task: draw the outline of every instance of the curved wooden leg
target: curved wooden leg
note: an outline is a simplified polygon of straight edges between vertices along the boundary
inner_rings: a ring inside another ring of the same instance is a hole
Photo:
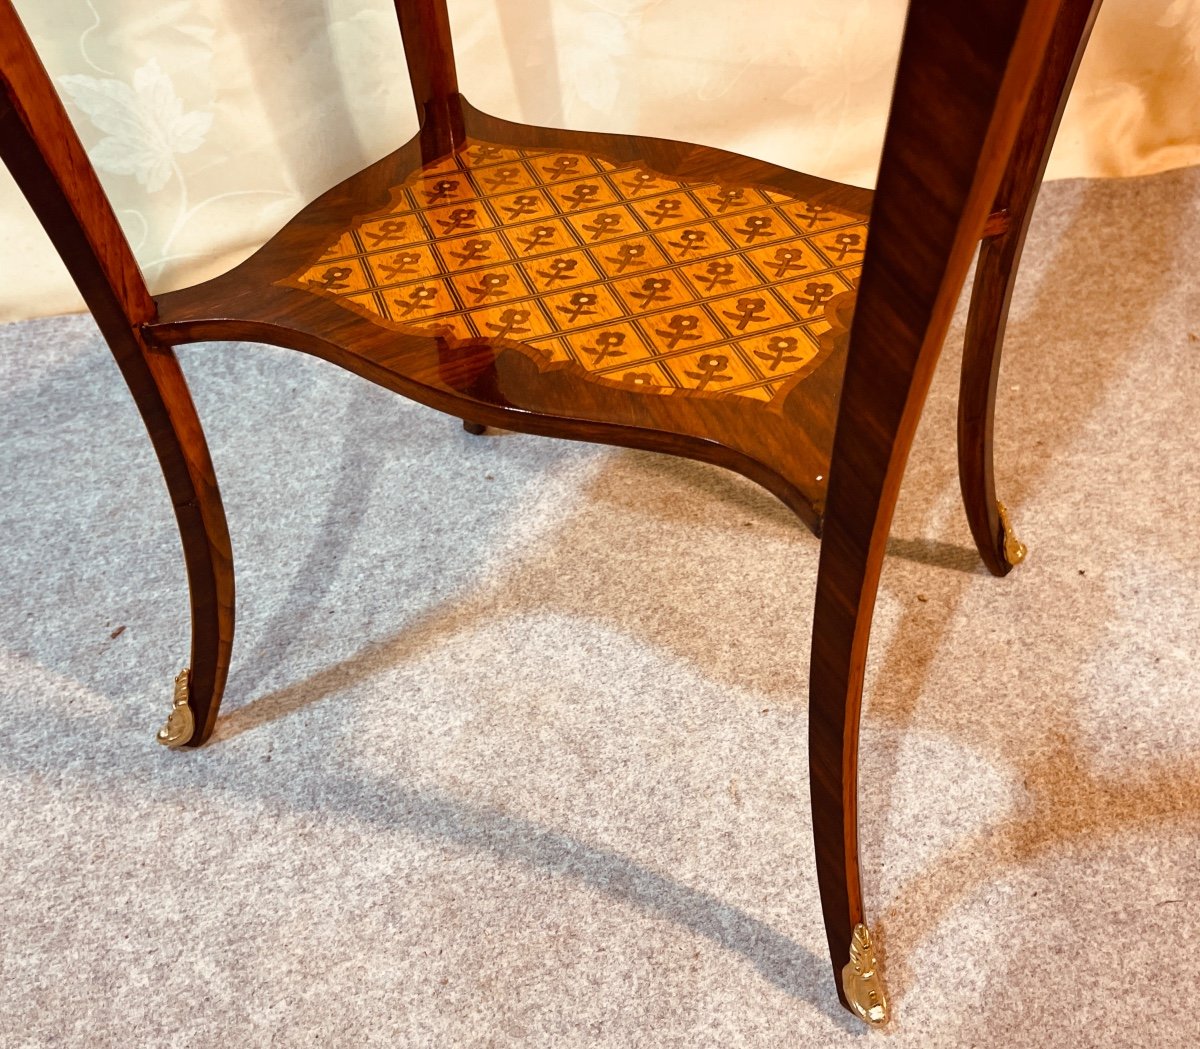
[[[857,796],[859,723],[870,626],[891,522],[907,457],[941,346],[978,241],[1011,160],[1026,106],[1061,9],[1058,3],[991,5],[989,38],[983,40],[975,8],[943,0],[910,5],[871,220],[874,242],[864,261],[832,451],[816,593],[809,692],[809,752],[814,845],[823,916],[840,1000],[869,1024],[885,1022],[888,1010],[864,914],[858,853]],[[924,75],[921,56],[935,49],[946,63],[940,74],[951,82],[973,82],[974,90],[951,96],[954,106],[946,107],[940,79]],[[912,213],[922,214],[920,252],[899,232],[910,230]]]
[[[943,282],[927,314],[915,314],[909,327],[898,326],[877,289],[891,276],[872,269],[868,258],[839,408],[822,532],[814,615],[809,690],[809,755],[813,834],[821,904],[839,998],[850,1011],[871,1025],[887,1022],[887,1003],[864,914],[858,852],[858,743],[864,677],[871,622],[893,514],[907,457],[949,320],[950,309],[969,265],[968,242],[961,259]],[[872,366],[855,366],[855,354]]]
[[[148,343],[144,327],[155,319],[157,308],[85,152],[9,0],[0,0],[0,155],[38,217],[86,301],[128,385],[149,432],[173,502],[184,549],[192,611],[192,664],[176,678],[174,702],[160,741],[173,746],[198,746],[211,734],[226,677],[232,645],[234,593],[231,549],[222,505],[204,435],[177,360],[169,348]]]
[[[1003,342],[1012,293],[1032,211],[1061,117],[1101,0],[1066,0],[1056,22],[1047,54],[992,210],[1007,218],[1004,231],[982,241],[968,315],[961,375],[958,422],[959,474],[965,509],[972,534],[984,563],[994,575],[1005,576],[1024,556],[1025,548],[1013,535],[1005,510],[996,497],[993,460],[994,409]]]
[[[190,665],[176,679],[175,695],[168,719],[158,735],[159,741],[171,747],[199,747],[212,733],[226,681],[232,646],[234,623],[234,581],[232,551],[220,495],[203,431],[178,361],[170,348],[148,347],[136,334],[134,340],[142,353],[114,352],[145,422],[163,470],[181,536],[189,586],[192,637]]]
[[[1001,508],[995,491],[993,445],[994,409],[1005,327],[1029,212],[1018,228],[982,244],[971,299],[963,354],[958,413],[958,453],[960,485],[968,522],[979,553],[990,573],[1004,577],[1024,554],[1001,520]]]
[[[486,425],[463,419],[463,429],[468,433],[474,435],[483,435],[486,431]]]
[[[887,1005],[865,922],[859,870],[857,802],[857,755],[864,669],[873,608],[892,508],[884,503],[883,485],[854,492],[848,505],[832,491],[838,466],[831,467],[831,494],[838,502],[827,514],[823,531],[814,620],[809,702],[809,750],[812,818],[818,881],[823,915],[839,998],[846,1007],[872,1025],[887,1020]]]
[[[968,270],[975,241],[988,225],[988,209],[1015,168],[1013,159],[1034,74],[1046,61],[1047,41],[1060,18],[1055,4],[1008,10],[1009,51],[997,51],[989,78],[980,79],[966,59],[979,44],[970,10],[948,3],[910,6],[872,217],[872,236],[878,238],[865,260],[848,353],[831,459],[815,602],[809,696],[809,759],[815,855],[823,915],[839,998],[856,1015],[872,1024],[886,1021],[887,1005],[864,914],[858,852],[858,744],[863,685],[871,623],[891,522],[907,457],[954,305]],[[980,92],[960,97],[961,111],[940,112],[935,81],[918,74],[919,60],[907,58],[911,41],[927,38],[964,63],[945,75],[977,78]],[[909,251],[902,236],[888,237],[914,208],[925,214],[922,253]],[[959,164],[940,166],[950,141],[957,141]],[[908,133],[926,147],[893,148]]]

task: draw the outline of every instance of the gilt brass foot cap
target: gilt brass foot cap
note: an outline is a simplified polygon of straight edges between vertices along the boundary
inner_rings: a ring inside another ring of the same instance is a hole
[[[1008,516],[1008,512],[1004,504],[997,502],[997,508],[1000,521],[1004,556],[1009,565],[1016,566],[1025,560],[1027,553],[1027,547],[1015,536]]]
[[[172,708],[166,722],[156,735],[157,742],[173,749],[181,747],[192,738],[195,728],[195,719],[189,704],[190,671],[186,667],[175,677],[173,703]]]
[[[855,1015],[871,1026],[880,1026],[886,1023],[889,1016],[887,1003],[869,930],[864,924],[859,923],[854,928],[850,948],[850,961],[843,967],[842,974],[843,989],[846,999]]]

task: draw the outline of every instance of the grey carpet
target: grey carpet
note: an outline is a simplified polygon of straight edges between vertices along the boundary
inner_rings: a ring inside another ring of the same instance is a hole
[[[824,951],[808,825],[805,689],[817,542],[762,490],[719,469],[638,453],[507,434],[468,437],[451,421],[310,358],[260,346],[204,346],[182,350],[223,485],[238,565],[239,627],[226,703],[214,742],[197,753],[169,753],[152,742],[188,648],[184,576],[165,491],[133,405],[89,318],[51,318],[0,328],[3,559],[0,565],[0,1042],[5,1046],[844,1046],[1167,1046],[1195,1024],[1200,924],[1200,564],[1195,523],[1200,515],[1200,168],[1138,180],[1053,183],[1040,204],[1009,333],[996,441],[1001,489],[1031,557],[1002,582],[979,568],[959,505],[953,451],[958,322],[935,382],[903,490],[876,616],[863,727],[861,802],[865,891],[896,1016],[888,1030],[870,1033],[836,1006]]]

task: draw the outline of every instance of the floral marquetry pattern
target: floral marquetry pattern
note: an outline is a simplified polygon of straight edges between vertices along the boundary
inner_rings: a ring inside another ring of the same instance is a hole
[[[526,150],[469,140],[458,153],[427,166],[393,190],[388,208],[356,219],[319,257],[281,283],[325,296],[387,328],[457,340],[486,340],[514,345],[540,364],[574,362],[589,379],[664,394],[681,391],[773,401],[816,362],[858,281],[867,233],[864,217],[762,188],[679,180],[635,164],[620,165],[583,153]]]

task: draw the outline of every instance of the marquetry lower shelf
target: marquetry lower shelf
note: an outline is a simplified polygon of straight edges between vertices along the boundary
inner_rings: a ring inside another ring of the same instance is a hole
[[[866,244],[871,193],[712,148],[665,140],[530,127],[489,116],[462,100],[462,132],[449,140],[425,133],[326,192],[296,215],[253,256],[218,278],[157,298],[158,319],[144,328],[148,340],[167,347],[193,341],[264,342],[312,353],[421,403],[479,424],[685,455],[735,469],[768,488],[819,531],[854,303]]]
[[[468,140],[453,154],[428,164],[391,189],[387,206],[354,217],[320,252],[278,283],[325,297],[384,328],[444,339],[450,344],[482,340],[513,344],[540,365],[576,364],[585,379],[656,395],[680,394],[746,398],[767,405],[779,400],[825,356],[850,312],[868,231],[864,216],[762,187],[669,177],[640,162],[618,163],[590,153]]]

